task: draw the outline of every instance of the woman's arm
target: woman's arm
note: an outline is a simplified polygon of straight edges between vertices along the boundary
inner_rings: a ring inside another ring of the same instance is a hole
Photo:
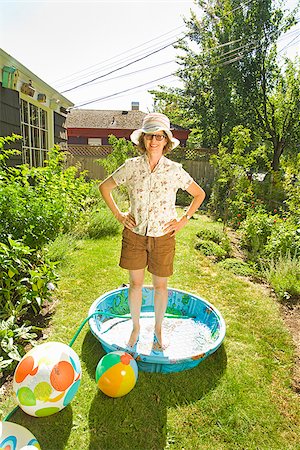
[[[118,186],[112,177],[113,176],[109,176],[99,185],[99,189],[103,198],[105,202],[112,212],[116,219],[126,227],[130,229],[136,226],[134,218],[128,213],[122,213],[115,202],[111,192]]]
[[[206,195],[204,191],[197,183],[193,181],[187,190],[188,193],[193,196],[193,199],[184,217],[188,216],[191,217],[199,208],[203,202],[205,198],[205,194]]]
[[[194,181],[193,181],[187,190],[188,193],[193,196],[193,199],[185,215],[184,215],[178,220],[175,219],[167,223],[164,230],[166,233],[173,232],[173,234],[177,233],[181,229],[187,224],[189,218],[196,212],[203,202],[205,198],[205,193],[203,189]]]

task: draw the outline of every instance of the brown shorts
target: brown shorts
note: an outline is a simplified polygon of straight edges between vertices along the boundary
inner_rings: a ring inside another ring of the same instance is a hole
[[[122,247],[119,267],[129,270],[137,270],[146,268],[151,273],[157,276],[164,277],[168,277],[173,274],[173,263],[175,252],[175,236],[171,236],[171,233],[158,237],[143,236],[133,232],[127,228],[124,228],[122,235]]]

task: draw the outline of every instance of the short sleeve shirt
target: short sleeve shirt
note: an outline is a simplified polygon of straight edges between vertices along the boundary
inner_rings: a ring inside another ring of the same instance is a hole
[[[178,217],[177,216],[175,205],[176,201],[176,192],[180,188],[186,191],[193,181],[193,178],[185,171],[180,163],[174,162],[163,156],[160,159],[158,163],[152,172],[146,154],[138,157],[129,159],[111,175],[117,185],[125,185],[128,190],[130,201],[130,212],[135,219],[136,226],[133,230],[136,234],[158,237],[165,234],[164,227],[166,223]]]

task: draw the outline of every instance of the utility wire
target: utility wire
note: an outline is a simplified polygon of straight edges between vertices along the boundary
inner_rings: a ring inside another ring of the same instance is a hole
[[[168,44],[173,45],[174,38],[176,38],[176,41],[181,38],[178,36],[174,36],[170,44],[170,40],[161,42],[159,48],[157,45],[148,47],[142,51],[133,54],[129,57],[125,57],[114,62],[103,66],[94,71],[72,79],[60,84],[61,88],[57,87],[60,91],[62,89],[66,89],[75,84],[77,85],[81,81],[89,81],[89,78],[97,76],[102,74],[106,70],[114,69],[126,63],[134,60],[137,58],[145,55],[153,50],[160,49],[161,45]]]
[[[98,79],[106,76],[114,72],[122,69],[126,67],[150,56],[160,51],[161,51],[170,46],[176,44],[187,37],[188,37],[188,34],[186,34],[180,39],[172,42],[161,48],[154,51],[149,54],[135,60],[119,68],[112,70],[112,71],[90,80],[68,89],[63,90],[62,93],[64,93],[77,89],[77,88],[93,82]],[[254,0],[250,0],[244,4],[240,5],[230,12],[228,14],[233,12],[239,9],[244,7],[248,4],[252,2]]]
[[[179,71],[176,72],[140,85],[113,94],[86,102],[74,107],[74,108],[78,108],[94,102],[100,101],[117,96],[117,95],[125,93],[158,81],[174,76],[178,76]],[[217,61],[217,64],[215,64],[215,67],[221,67],[235,62],[241,60],[245,56],[244,51],[242,51],[230,56],[230,59]],[[255,49],[258,49],[264,45],[263,41],[260,45],[251,47],[248,49],[247,53]],[[205,65],[203,64],[197,65],[181,70],[183,72],[200,66],[200,67]],[[250,45],[255,43],[255,41],[246,44],[239,48],[246,48]],[[276,32],[280,31],[283,27],[283,26],[277,30],[270,32],[268,36],[270,36]],[[215,50],[218,47],[231,44],[229,42],[213,48],[209,51]],[[238,49],[233,49],[226,54],[236,51]],[[240,41],[239,39],[234,42]],[[299,20],[297,18],[297,23]],[[266,39],[267,35],[265,38]]]
[[[120,96],[120,95],[134,90],[140,87],[143,87],[161,80],[169,78],[173,76],[178,76],[178,71],[173,73],[165,76],[137,86],[103,97],[92,100],[75,106],[73,109],[79,108],[88,104],[89,104],[105,100],[113,97]],[[210,67],[220,67],[228,65],[240,60],[245,56],[243,51],[235,55],[231,55],[231,59],[225,60],[220,60],[216,62],[217,63]],[[251,47],[248,50],[247,54],[254,49],[260,48],[263,44],[262,42],[260,45]],[[206,64],[194,66],[192,67],[195,68],[201,66],[205,66]],[[189,68],[181,71],[184,72],[191,69]],[[246,47],[251,44],[249,43],[241,48]],[[255,40],[253,43],[254,44]]]
[[[144,43],[132,48],[125,52],[123,52],[105,60],[87,67],[87,68],[77,71],[67,76],[65,76],[59,79],[54,81],[53,84],[57,83],[58,82],[67,78],[69,78],[76,74],[81,73],[87,70],[115,59],[119,57],[120,56],[124,56],[124,54],[129,53],[132,51],[144,46],[145,45],[169,34],[181,28],[185,27],[185,25],[180,25],[182,26],[173,29],[168,32],[161,35],[148,41],[144,42]]]
[[[115,69],[107,73],[97,77],[89,81],[85,82],[73,87],[63,91],[60,93],[64,93],[69,92],[80,87],[91,83],[92,82],[102,78],[131,65],[144,59],[163,50],[168,47],[178,42],[179,41],[175,41],[171,43],[162,47],[162,48],[156,50],[136,60],[126,64],[123,66]],[[184,39],[183,37],[181,40]]]
[[[132,88],[127,89],[107,96],[96,99],[83,103],[72,108],[69,109],[76,109],[86,105],[89,104],[99,101],[107,99],[115,96],[119,94],[125,93],[133,90],[137,88],[145,86],[161,80],[164,79],[168,78],[172,76],[174,76],[177,74],[173,73],[175,74],[170,74],[166,76],[158,78],[149,82],[141,84]]]

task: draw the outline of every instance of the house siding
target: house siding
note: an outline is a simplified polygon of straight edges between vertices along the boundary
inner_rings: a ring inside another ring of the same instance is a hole
[[[23,159],[31,164],[37,159],[27,157],[35,152],[42,152],[43,156],[52,148],[55,143],[59,144],[63,150],[67,148],[67,140],[66,123],[67,109],[73,106],[73,103],[63,96],[57,91],[46,83],[6,52],[0,48],[0,83],[1,87],[0,96],[0,135],[5,136],[13,133],[22,134],[22,128],[20,123],[21,117],[20,111],[21,105],[21,99],[47,113],[47,128],[40,127],[42,133],[47,131],[47,140],[40,140],[38,144],[32,145],[24,135],[24,141],[27,145],[23,149],[23,155],[18,162],[11,158],[14,165],[22,162]],[[22,145],[20,140],[13,146],[21,149]],[[36,164],[41,164],[42,158],[40,158]],[[14,74],[12,79],[9,78],[12,73]],[[8,78],[7,73],[10,74]]]
[[[16,134],[21,135],[20,112],[20,102],[19,93],[11,89],[5,88],[2,87],[2,83],[0,83],[0,135],[4,137],[12,135],[13,133]],[[22,155],[15,155],[10,158],[10,164],[14,165],[22,163]],[[16,140],[12,145],[6,145],[6,148],[14,148],[20,151],[22,150],[22,145],[21,140]]]

